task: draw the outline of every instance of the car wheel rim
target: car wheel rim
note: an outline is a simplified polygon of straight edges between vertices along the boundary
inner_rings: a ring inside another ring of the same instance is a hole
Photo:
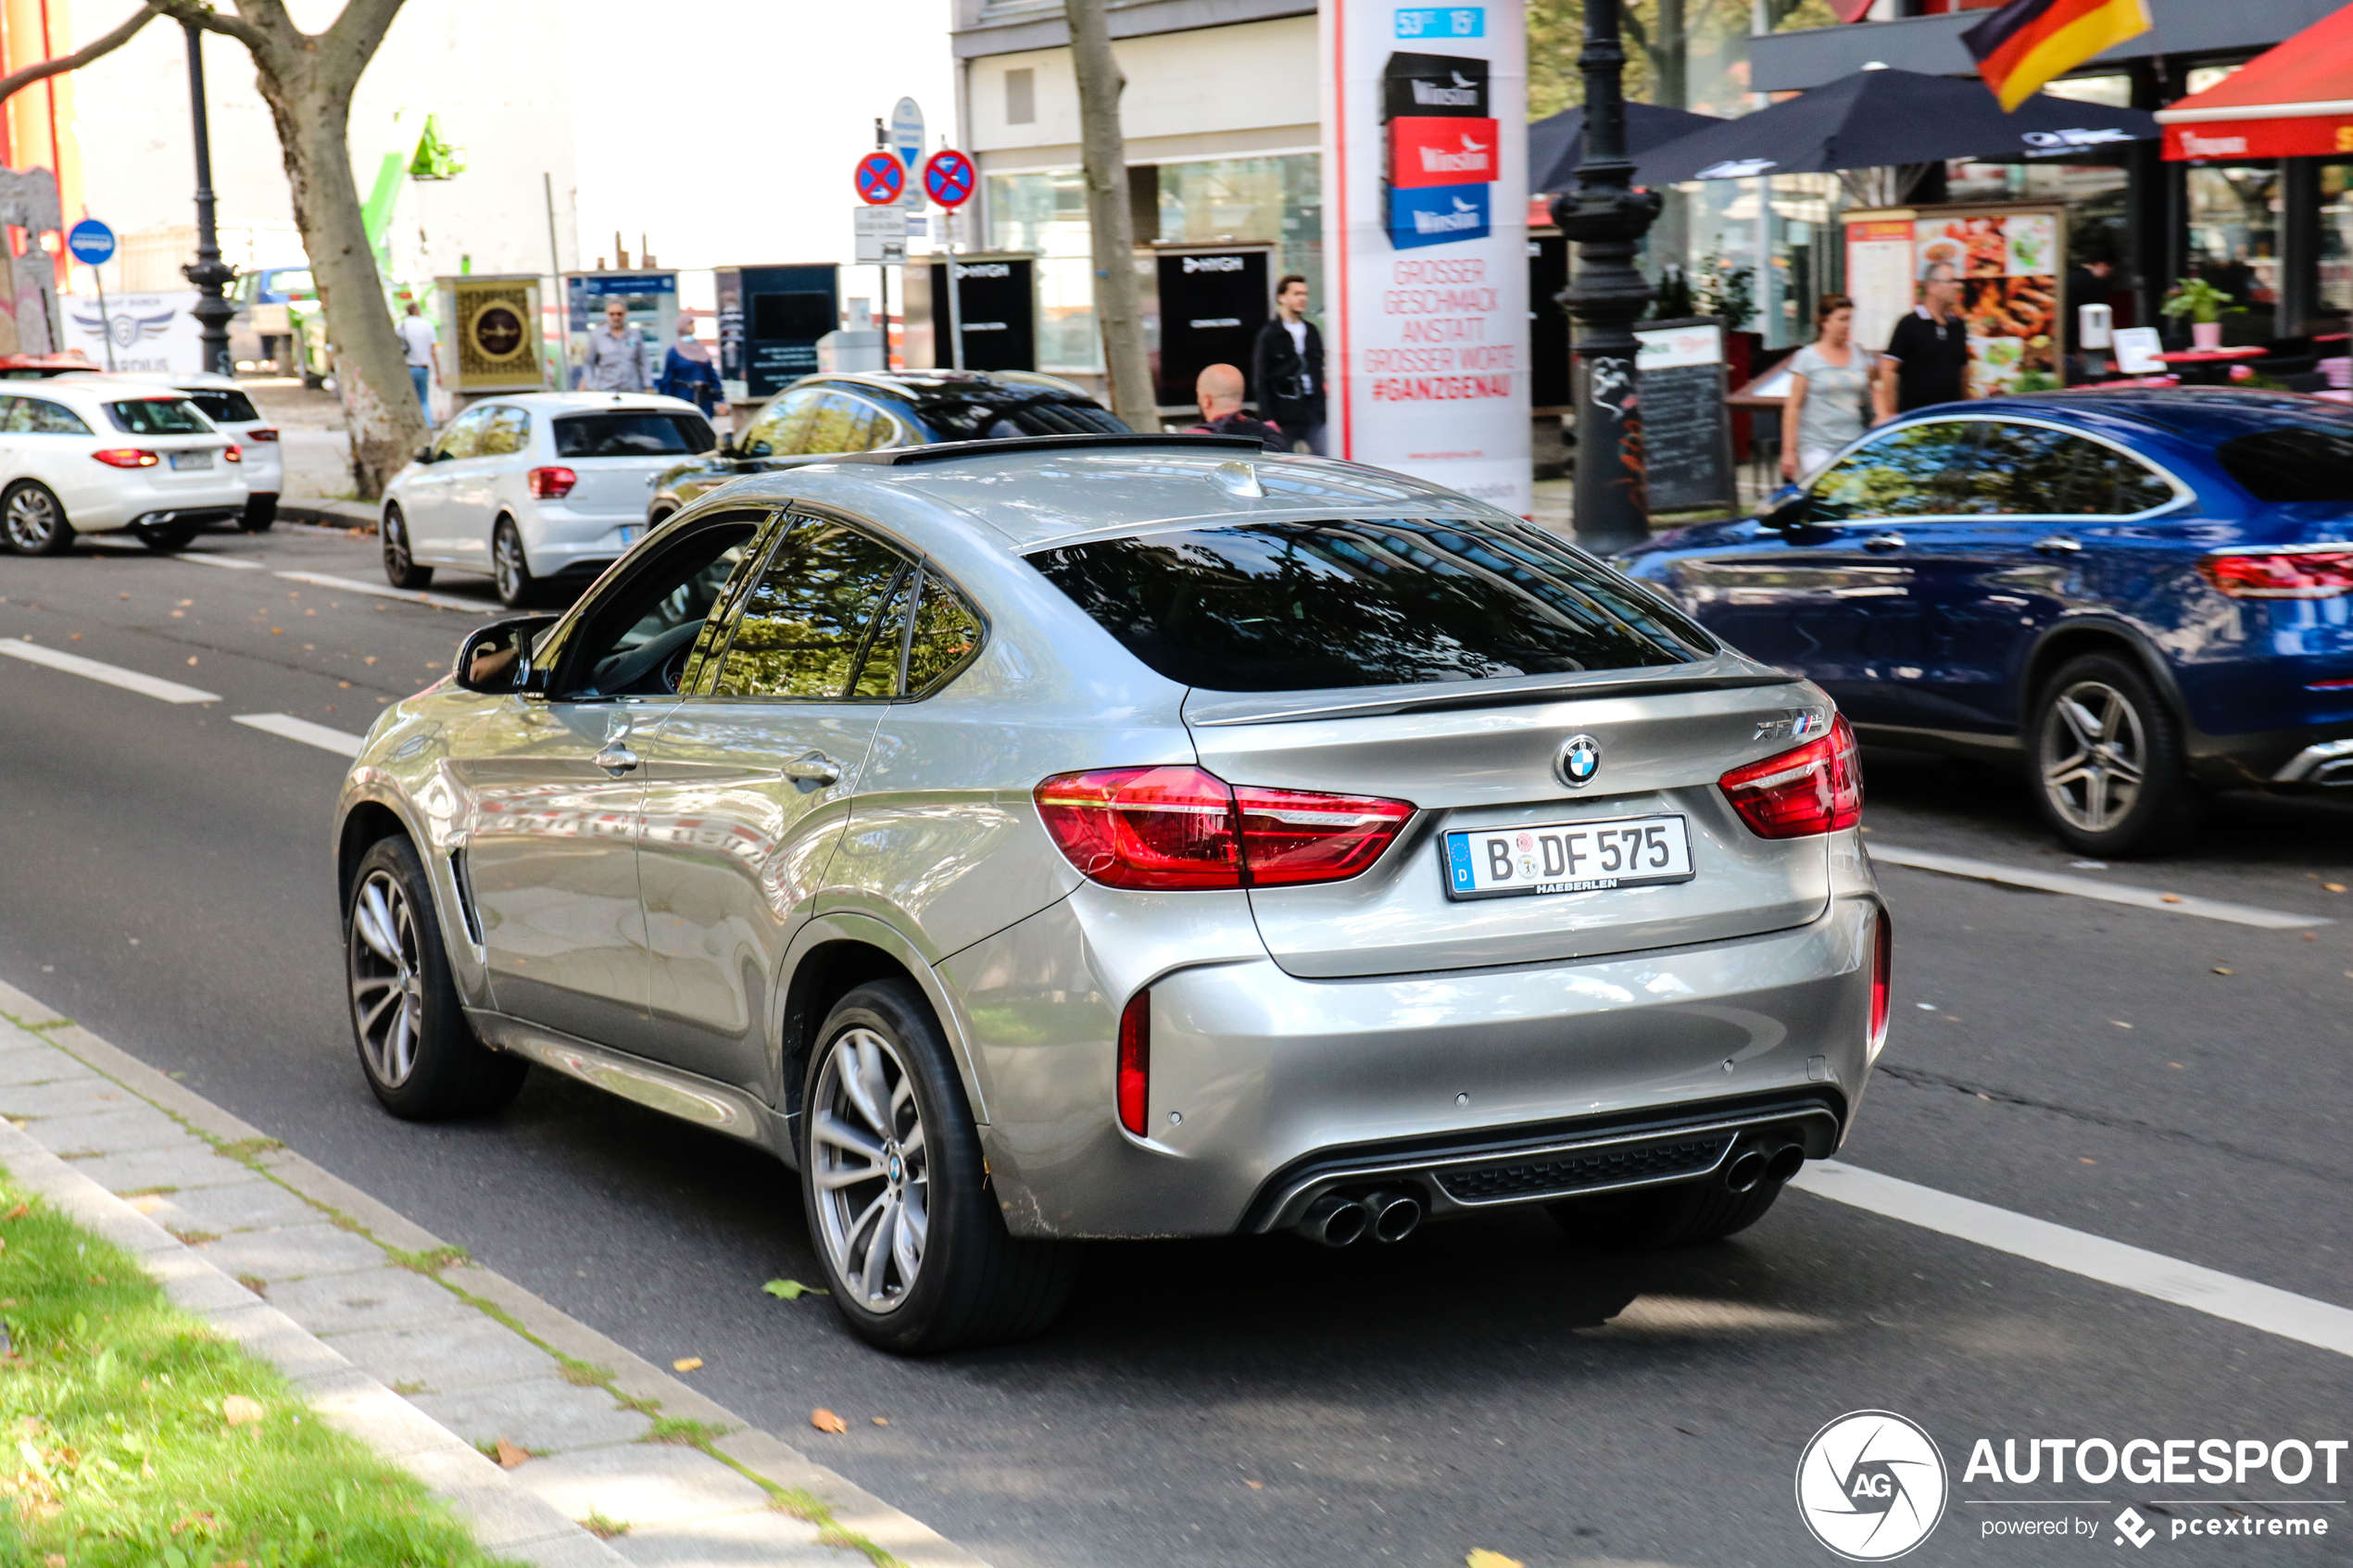
[[[511,532],[502,532],[498,536],[495,552],[495,571],[497,586],[502,596],[511,599],[517,596],[525,574],[519,541]]]
[[[2110,831],[2133,810],[2143,785],[2148,755],[2142,716],[2123,692],[2100,681],[2085,681],[2071,684],[2057,696],[2045,720],[2040,754],[2045,794],[2062,821],[2079,831],[2095,834]]]
[[[22,549],[36,549],[47,544],[53,535],[56,524],[55,506],[45,493],[31,488],[20,490],[7,499],[6,509],[7,530],[11,542]]]
[[[355,901],[348,941],[350,984],[355,1020],[361,1051],[371,1075],[385,1087],[396,1088],[408,1080],[414,1069],[422,1030],[423,1004],[419,932],[406,893],[388,872],[379,870],[368,875]]]
[[[928,1169],[925,1132],[911,1074],[896,1046],[873,1030],[854,1027],[835,1039],[820,1073],[812,1132],[812,1179],[822,1236],[837,1276],[870,1312],[888,1312],[903,1302],[920,1273],[928,1228]]]
[[[384,552],[387,562],[398,572],[405,573],[409,567],[409,558],[405,538],[405,528],[397,513],[393,513],[386,518],[384,539]]]

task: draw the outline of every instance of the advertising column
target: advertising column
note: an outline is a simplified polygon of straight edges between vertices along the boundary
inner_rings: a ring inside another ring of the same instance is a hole
[[[1332,455],[1410,473],[1524,515],[1532,508],[1529,439],[1524,25],[1520,2],[1431,7],[1364,0],[1326,0],[1321,8],[1329,437]]]

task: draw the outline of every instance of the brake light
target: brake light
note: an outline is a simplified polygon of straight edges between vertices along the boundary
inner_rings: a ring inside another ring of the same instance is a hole
[[[570,494],[579,481],[575,471],[566,467],[541,467],[530,470],[527,478],[530,495],[538,499],[562,498]]]
[[[1852,827],[1859,822],[1864,797],[1856,745],[1848,721],[1839,714],[1828,734],[1798,747],[1722,774],[1718,785],[1750,830],[1764,838],[1781,839],[1821,834]]]
[[[1141,890],[1190,890],[1332,882],[1356,875],[1378,859],[1416,810],[1410,803],[1380,798],[1243,786],[1237,790],[1198,766],[1165,766],[1102,770],[1049,777],[1034,792],[1041,818],[1057,845],[1079,871],[1105,885]]]
[[[243,460],[241,449],[238,445],[233,443],[226,449],[223,456],[226,462],[233,463],[239,463]]]
[[[2353,549],[2343,550],[2239,553],[2208,556],[2198,561],[2199,571],[2216,590],[2230,597],[2269,599],[2314,599],[2338,597],[2353,591]]]
[[[157,453],[150,450],[132,448],[110,448],[94,451],[92,455],[98,461],[121,469],[132,469],[156,466],[160,460]]]
[[[1150,1059],[1150,993],[1148,989],[1132,997],[1123,1010],[1119,1022],[1116,1055],[1116,1102],[1120,1123],[1131,1135],[1145,1136],[1149,1094]]]
[[[274,443],[280,439],[279,432],[275,428],[262,427],[256,427],[245,433],[245,439],[253,443]]]
[[[1882,908],[1878,914],[1875,925],[1869,1041],[1870,1054],[1875,1058],[1884,1042],[1889,1020],[1892,970],[1892,919]]]

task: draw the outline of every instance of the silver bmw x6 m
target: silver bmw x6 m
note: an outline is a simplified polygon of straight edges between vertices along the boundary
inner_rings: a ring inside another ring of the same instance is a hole
[[[1421,1221],[1540,1202],[1583,1245],[1638,1249],[1706,1241],[1755,1222],[1801,1164],[1841,1145],[1883,1032],[1890,932],[1856,827],[1862,799],[1852,736],[1823,692],[1724,648],[1671,607],[1545,532],[1478,502],[1399,475],[1206,437],[1057,436],[877,452],[726,484],[655,530],[563,615],[501,622],[469,637],[451,677],[385,711],[346,778],[335,832],[353,1022],[366,1079],[393,1114],[425,1119],[497,1108],[534,1062],[767,1148],[796,1168],[836,1303],[869,1342],[903,1352],[1013,1337],[1045,1325],[1069,1291],[1076,1239],[1298,1231],[1328,1245],[1399,1241]]]

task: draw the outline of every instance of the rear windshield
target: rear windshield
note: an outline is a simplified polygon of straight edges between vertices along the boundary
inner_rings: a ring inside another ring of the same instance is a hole
[[[2353,433],[2304,426],[2284,426],[2229,439],[2216,448],[2216,457],[2227,473],[2259,501],[2269,503],[2353,503]]]
[[[1018,402],[989,402],[944,399],[921,406],[923,417],[941,428],[946,439],[990,439],[1072,433],[1126,433],[1129,428],[1109,411],[1092,403],[1048,396]]]
[[[116,429],[128,433],[155,436],[211,433],[212,428],[196,408],[184,398],[175,397],[108,402],[103,406]]]
[[[690,455],[709,450],[717,444],[711,427],[698,416],[653,411],[625,411],[563,417],[554,421],[557,456],[572,458],[606,458]]]
[[[1026,558],[1140,660],[1171,681],[1222,691],[1279,691],[1464,680],[1680,664],[1715,652],[1715,644],[1698,628],[1531,525],[1406,520],[1261,523],[1128,537],[1038,551]]]
[[[234,390],[198,390],[186,393],[186,398],[216,423],[243,423],[254,421],[260,418],[254,406],[243,392]]]

